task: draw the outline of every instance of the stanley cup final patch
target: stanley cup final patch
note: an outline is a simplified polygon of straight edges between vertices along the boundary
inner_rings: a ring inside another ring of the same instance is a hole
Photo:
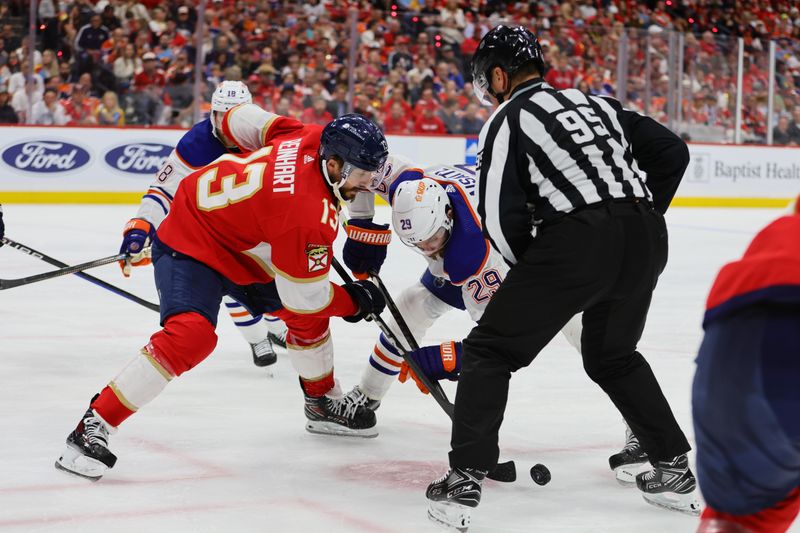
[[[308,263],[308,272],[314,272],[324,270],[328,267],[330,261],[331,245],[307,244],[306,248],[306,252]]]

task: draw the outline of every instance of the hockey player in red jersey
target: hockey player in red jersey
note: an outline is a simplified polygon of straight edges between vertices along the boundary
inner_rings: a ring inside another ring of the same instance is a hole
[[[150,244],[157,229],[169,212],[179,185],[186,176],[211,163],[223,154],[249,152],[263,147],[268,140],[259,135],[264,124],[268,123],[273,115],[254,105],[238,107],[237,112],[227,117],[227,130],[236,141],[228,138],[223,132],[222,121],[225,117],[225,112],[244,103],[252,104],[252,97],[244,82],[227,80],[221,83],[212,94],[210,116],[196,124],[180,138],[176,146],[165,160],[140,202],[136,215],[125,224],[120,252],[128,255],[125,261],[120,262],[123,274],[130,277],[132,267],[147,265],[151,263],[149,255],[141,253]],[[258,366],[267,366],[275,363],[278,359],[272,343],[285,347],[285,325],[277,318],[267,315],[254,317],[236,300],[227,295],[223,299],[224,305],[238,329],[250,346],[254,363]]]
[[[800,337],[800,205],[798,201],[794,214],[782,217],[767,226],[755,237],[742,258],[723,267],[710,291],[704,322],[705,336],[699,351],[693,389],[693,409],[697,454],[697,477],[707,504],[697,533],[785,533],[800,511]]]
[[[374,172],[381,170],[388,154],[386,141],[378,127],[360,115],[344,115],[323,128],[273,114],[260,132],[265,147],[243,156],[225,155],[183,180],[174,199],[171,210],[154,237],[152,255],[161,307],[161,328],[138,354],[94,399],[75,430],[68,436],[66,449],[56,462],[56,467],[90,479],[99,479],[117,460],[108,448],[108,435],[137,410],[155,398],[171,380],[200,363],[216,346],[215,326],[222,296],[228,293],[257,315],[268,311],[284,320],[288,325],[287,347],[305,396],[306,427],[310,432],[375,437],[375,414],[350,396],[334,398],[326,395],[334,389],[333,347],[327,322],[336,315],[352,323],[382,310],[385,302],[377,288],[368,281],[356,281],[339,287],[328,280],[333,244],[338,228],[338,202],[353,198],[358,191],[366,190]],[[222,128],[228,138],[237,138],[226,126],[236,107],[226,113]]]

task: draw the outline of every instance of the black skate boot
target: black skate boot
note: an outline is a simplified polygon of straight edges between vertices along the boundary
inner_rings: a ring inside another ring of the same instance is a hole
[[[696,479],[689,468],[687,455],[683,454],[668,461],[657,461],[654,469],[636,476],[636,484],[646,501],[655,506],[677,511],[694,516],[699,516],[701,511],[699,502],[696,493]]]
[[[55,467],[66,472],[95,481],[99,480],[108,468],[112,468],[118,459],[108,448],[108,438],[113,429],[106,425],[104,421],[94,413],[90,407],[83,416],[77,427],[66,439],[67,447],[55,463]]]
[[[609,466],[615,473],[616,478],[619,483],[624,486],[635,486],[637,475],[650,469],[647,455],[642,448],[637,437],[632,432],[629,427],[626,427],[626,443],[621,451],[609,457]]]
[[[381,400],[373,399],[365,395],[357,384],[346,396],[350,397],[352,400],[360,405],[362,405],[373,411],[377,411],[381,404]]]
[[[250,344],[253,357],[253,361],[256,366],[261,367],[269,366],[277,362],[277,355],[272,345],[272,342],[269,336],[256,344]]]
[[[268,338],[273,344],[278,346],[282,348],[286,348],[286,336],[287,332],[285,329],[280,333],[274,333],[270,331],[268,334]]]
[[[306,430],[312,433],[325,434],[341,436],[354,436],[366,438],[377,437],[376,420],[375,413],[366,407],[363,403],[352,397],[350,393],[339,398],[332,398],[324,395],[320,397],[312,397],[306,394],[304,388],[305,404],[305,415],[307,419]],[[301,379],[301,388],[303,384]]]
[[[428,510],[428,516],[431,521],[452,531],[466,532],[471,522],[471,510],[477,507],[481,498],[481,485],[488,472],[476,469],[452,467],[446,474],[429,485],[426,492],[426,496],[429,501]]]

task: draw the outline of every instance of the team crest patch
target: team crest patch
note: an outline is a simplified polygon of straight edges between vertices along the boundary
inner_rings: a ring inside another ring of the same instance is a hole
[[[314,272],[324,270],[328,267],[330,260],[330,245],[308,244],[307,243],[306,252],[308,263],[308,272]]]

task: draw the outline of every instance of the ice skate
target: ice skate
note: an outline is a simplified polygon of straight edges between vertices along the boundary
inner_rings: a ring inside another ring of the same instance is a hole
[[[269,331],[268,338],[274,345],[282,348],[286,348],[286,338],[288,329],[285,323],[277,319],[268,319],[265,315],[265,320]]]
[[[357,384],[347,395],[355,402],[366,407],[372,411],[376,411],[380,406],[382,400],[378,400],[370,398],[364,394]]]
[[[254,364],[259,367],[264,367],[272,365],[277,362],[277,355],[273,347],[270,334],[267,338],[257,343],[250,345],[252,352]]]
[[[55,467],[66,472],[95,481],[99,480],[107,470],[115,465],[117,458],[108,448],[108,437],[112,431],[98,415],[93,411],[90,407],[83,416],[77,427],[66,439],[67,446],[55,463]]]
[[[619,483],[624,486],[634,486],[636,483],[636,476],[651,469],[646,453],[642,448],[637,437],[633,433],[630,428],[626,427],[626,442],[621,451],[609,457],[609,466],[615,473],[616,478]]]
[[[668,461],[658,461],[654,469],[636,476],[636,486],[642,491],[644,499],[652,505],[680,512],[694,516],[699,516],[701,512],[700,504],[697,498],[696,483],[695,477],[689,468],[687,455],[683,454]]]
[[[366,397],[362,393],[360,398],[354,396],[352,391],[346,395],[336,398],[332,398],[326,395],[319,397],[308,396],[304,390],[305,400],[305,415],[307,419],[306,430],[312,433],[369,438],[377,437],[376,420],[375,413],[364,405],[366,401]]]
[[[471,510],[477,507],[481,498],[481,484],[488,472],[470,468],[456,468],[450,468],[446,474],[429,485],[426,492],[426,496],[429,501],[428,508],[428,516],[431,521],[451,531],[467,532],[471,521]]]

